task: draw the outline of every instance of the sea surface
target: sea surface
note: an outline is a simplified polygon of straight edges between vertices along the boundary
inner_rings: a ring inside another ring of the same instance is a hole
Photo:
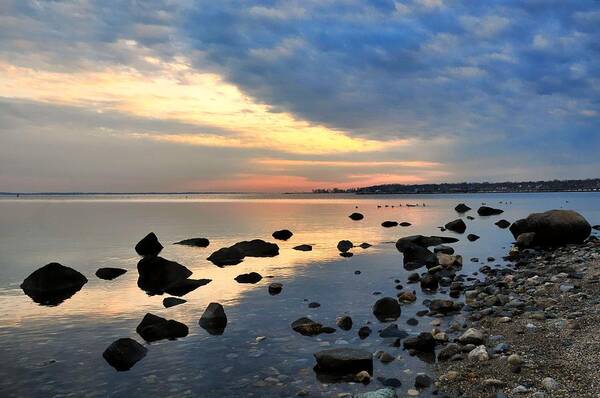
[[[410,357],[403,349],[389,346],[393,340],[379,338],[377,331],[386,326],[375,319],[370,308],[379,297],[397,295],[396,284],[417,292],[417,302],[403,306],[398,326],[411,334],[431,330],[431,318],[414,316],[417,311],[425,309],[422,300],[448,296],[444,289],[434,294],[423,293],[418,285],[408,285],[401,255],[393,245],[398,238],[414,234],[456,236],[461,241],[452,245],[464,259],[463,274],[476,277],[481,265],[501,266],[513,240],[510,233],[493,224],[502,217],[512,222],[531,213],[560,207],[578,210],[593,224],[600,224],[600,193],[544,193],[536,194],[512,194],[355,196],[351,195],[186,195],[54,196],[0,197],[0,397],[134,397],[138,396],[185,397],[294,397],[301,389],[313,396],[331,396],[341,392],[353,393],[381,388],[380,378],[398,378],[403,384],[398,390],[399,397],[412,387],[417,372],[431,373],[427,358]],[[212,282],[184,296],[188,303],[167,309],[162,304],[163,296],[150,296],[138,288],[135,244],[150,231],[154,231],[165,247],[160,256],[181,263],[193,271],[192,278],[211,278]],[[320,380],[315,373],[313,353],[321,349],[346,346],[359,347],[372,351],[385,350],[398,358],[387,366],[375,360],[374,379],[370,385]],[[36,305],[19,287],[24,278],[41,266],[56,261],[82,272],[89,280],[83,289],[57,307]],[[247,258],[239,265],[220,268],[205,260],[216,249],[256,237],[279,244],[281,255],[271,258]],[[148,344],[135,332],[136,327],[147,312],[185,323],[191,332],[185,338]],[[148,347],[148,355],[127,372],[117,372],[102,358],[102,353],[116,338],[131,337]],[[323,324],[334,326],[337,315],[349,314],[355,322],[352,330],[306,338],[292,331],[289,323],[305,315]],[[223,336],[209,335],[197,322],[210,301],[222,303],[229,320]],[[460,216],[452,208],[462,201],[473,208],[466,233],[461,235],[436,228]],[[373,244],[367,249],[354,248],[352,258],[341,258],[335,245],[342,239]],[[99,267],[127,268],[127,273],[112,281],[99,280],[94,274]],[[207,237],[211,243],[206,249],[171,244],[191,237]],[[238,274],[256,271],[265,277],[257,284],[238,284],[234,279]],[[479,217],[474,210],[483,203],[506,210],[501,216]],[[272,231],[287,228],[295,233],[289,241],[274,241]],[[382,228],[381,223],[386,220],[409,221],[410,227]],[[271,282],[283,283],[283,293],[272,297],[266,289]],[[374,330],[372,336],[360,341],[356,330],[366,324]],[[312,252],[300,252],[291,248],[304,243],[315,245]],[[363,221],[352,221],[347,216],[355,210],[366,215]],[[482,237],[471,243],[465,237],[470,232]],[[417,317],[418,325],[408,326],[407,319]],[[321,303],[320,308],[308,308],[309,301]],[[431,390],[424,390],[420,396],[429,396]],[[487,262],[489,255],[497,260]],[[477,256],[479,263],[469,261]]]

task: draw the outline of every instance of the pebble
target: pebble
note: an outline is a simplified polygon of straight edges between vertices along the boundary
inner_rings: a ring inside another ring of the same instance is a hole
[[[545,377],[541,382],[542,385],[546,391],[550,392],[556,390],[559,386],[558,382],[552,378],[548,377]]]

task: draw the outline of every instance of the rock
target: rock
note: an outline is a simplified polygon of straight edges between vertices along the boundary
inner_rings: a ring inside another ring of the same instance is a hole
[[[207,259],[216,265],[220,267],[239,264],[246,257],[240,250],[230,247],[225,247],[219,249],[211,254]]]
[[[430,301],[429,308],[431,312],[445,315],[454,312],[461,310],[459,309],[462,307],[453,301],[449,300],[437,299]]]
[[[433,251],[437,254],[437,253],[441,253],[450,255],[454,254],[455,251],[454,248],[447,246],[443,245],[439,245],[434,247]]]
[[[366,371],[359,371],[355,376],[355,380],[360,383],[366,384],[370,383],[371,379],[371,375]]]
[[[502,229],[504,229],[508,228],[511,224],[510,222],[504,219],[501,219],[495,223],[495,225]]]
[[[392,388],[383,388],[385,389],[381,389],[373,391],[362,393],[356,394],[352,397],[354,398],[397,398],[396,391]]]
[[[437,355],[438,361],[444,361],[449,360],[462,352],[462,348],[457,344],[453,343],[450,343],[440,350]]]
[[[402,386],[402,382],[396,378],[385,378],[379,377],[378,379],[381,383],[383,386],[387,387],[398,388]]]
[[[172,295],[181,297],[194,290],[211,282],[211,279],[190,279],[188,278],[174,283],[166,287],[165,293]]]
[[[355,221],[358,221],[363,219],[365,217],[360,213],[355,212],[350,215],[349,218]]]
[[[358,331],[358,335],[361,340],[363,340],[370,336],[370,335],[372,332],[371,328],[370,328],[367,326],[362,326]]]
[[[372,245],[366,242],[364,242],[360,244],[359,247],[363,249],[366,249],[372,246]]]
[[[172,320],[168,320],[150,313],[147,313],[139,325],[137,326],[136,331],[144,340],[151,342],[169,338],[170,340],[187,336],[189,331],[187,326],[185,324]]]
[[[457,219],[447,223],[444,227],[448,230],[458,233],[464,233],[467,227],[463,220],[461,219]]]
[[[174,297],[168,297],[163,299],[163,306],[166,308],[168,308],[185,303],[186,302],[188,302],[186,300]]]
[[[280,283],[271,283],[268,287],[268,291],[270,295],[277,295],[280,293],[281,293],[283,285]]]
[[[403,262],[406,268],[407,264],[416,264],[416,266],[411,269],[415,269],[425,265],[426,266],[433,266],[437,265],[437,256],[432,252],[425,247],[414,243],[405,241],[401,239],[396,242],[396,247],[403,255]]]
[[[308,304],[308,307],[314,309],[314,308],[318,308],[322,305],[320,303],[316,302],[312,302]]]
[[[421,373],[416,376],[414,386],[419,389],[424,389],[430,387],[433,381],[428,375]]]
[[[138,275],[138,286],[143,290],[150,294],[162,294],[171,286],[188,278],[193,273],[184,266],[175,262],[167,260],[161,257],[148,256],[141,259],[137,265]]]
[[[438,289],[439,285],[439,278],[435,275],[430,274],[426,274],[421,278],[420,283],[422,289],[427,290],[434,290]]]
[[[301,245],[296,246],[292,249],[299,251],[312,251],[312,246],[307,244],[303,244]]]
[[[113,342],[103,353],[104,359],[114,368],[118,371],[126,371],[130,369],[139,361],[144,358],[147,352],[147,349],[136,341],[130,338],[122,338]]]
[[[204,248],[209,246],[209,240],[205,238],[189,238],[191,239],[187,239],[176,242],[173,244],[180,245],[199,247]]]
[[[594,225],[593,227],[592,225],[592,229],[599,231],[600,231],[600,225]]]
[[[317,363],[316,370],[327,373],[355,374],[363,370],[372,373],[373,369],[373,361],[371,352],[361,349],[344,347],[342,348],[337,348],[320,351],[314,354]]]
[[[297,332],[305,336],[313,336],[318,335],[322,333],[331,333],[333,329],[325,327],[321,324],[314,321],[307,317],[303,317],[298,319],[291,324],[292,329]]]
[[[510,366],[521,366],[523,363],[523,361],[521,357],[517,354],[513,354],[508,357],[507,361]]]
[[[20,286],[24,293],[30,297],[33,301],[42,305],[54,306],[59,304],[71,297],[81,289],[88,281],[86,277],[77,271],[69,267],[64,266],[58,263],[49,263],[30,274],[23,282]]]
[[[211,335],[219,335],[223,334],[227,324],[227,318],[224,309],[222,305],[218,303],[212,302],[207,307],[204,312],[199,321],[199,325],[204,329]]]
[[[348,258],[353,257],[354,254],[351,252],[341,252],[338,254],[342,257]]]
[[[398,226],[398,222],[394,221],[385,221],[380,225],[383,227],[387,228],[394,227]]]
[[[474,361],[483,362],[489,360],[489,355],[488,353],[485,345],[480,345],[474,349],[469,352],[468,357],[469,360]]]
[[[390,325],[383,329],[379,334],[380,337],[385,338],[398,338],[402,339],[408,337],[408,333],[404,330],[400,330],[396,324],[390,324]]]
[[[352,242],[348,240],[342,240],[338,242],[337,247],[338,250],[343,253],[347,252],[354,246]]]
[[[398,296],[398,300],[405,303],[410,303],[416,301],[417,297],[416,296],[416,292],[414,291],[403,291],[405,292],[401,292]]]
[[[536,233],[534,232],[530,232],[526,233],[522,233],[518,236],[516,241],[516,245],[521,248],[528,248],[533,247],[534,243],[536,239]]]
[[[138,242],[135,247],[135,251],[142,256],[157,256],[163,248],[154,232],[151,232]]]
[[[402,227],[407,227],[413,225],[409,222],[403,221],[405,222],[401,222],[398,224]]]
[[[343,330],[349,330],[352,328],[353,322],[351,317],[346,315],[341,315],[343,316],[339,316],[336,320],[336,323],[338,327]]]
[[[468,234],[467,237],[468,240],[472,242],[473,242],[477,240],[481,238],[478,235],[474,234]]]
[[[96,272],[95,274],[98,278],[106,280],[112,280],[122,275],[127,272],[127,270],[119,268],[115,268],[108,267],[104,268],[99,268]]]
[[[463,263],[463,261],[462,256],[458,255],[452,255],[439,252],[441,253],[437,253],[437,256],[438,264],[445,268],[458,267],[462,267]]]
[[[463,335],[458,338],[459,342],[464,345],[468,344],[481,345],[485,343],[485,338],[482,331],[474,328],[469,328]]]
[[[409,283],[415,283],[419,281],[420,281],[421,278],[419,274],[415,272],[413,273],[411,273],[407,278],[407,279]]]
[[[259,273],[255,272],[249,272],[251,273],[247,273],[241,274],[235,277],[236,282],[246,284],[253,284],[258,283],[261,279],[262,281],[262,277]]]
[[[249,257],[273,257],[279,255],[279,248],[277,244],[272,243],[259,239],[255,239],[250,241],[245,241],[239,242],[230,247],[233,249],[236,249],[241,252],[244,256]]]
[[[546,391],[551,392],[557,389],[558,389],[559,385],[557,381],[550,377],[545,377],[547,378],[542,379],[541,383],[543,387]]]
[[[541,246],[555,246],[573,243],[581,243],[591,234],[591,227],[587,220],[577,212],[570,210],[551,210],[543,213],[532,213],[526,218],[515,221],[510,227],[510,231],[517,240],[522,233],[535,233],[534,244]]]
[[[431,333],[423,332],[418,335],[410,337],[404,339],[403,344],[404,349],[410,349],[421,352],[433,352],[435,348],[436,342]]]
[[[376,301],[373,307],[373,313],[379,321],[383,322],[391,320],[395,320],[400,317],[401,311],[399,301],[391,297],[385,297]]]
[[[388,353],[384,351],[380,351],[376,353],[377,360],[378,359],[383,363],[385,364],[393,362],[395,359],[395,357]]]
[[[455,208],[455,211],[459,213],[464,213],[470,210],[471,210],[471,208],[463,203],[459,203]]]
[[[293,235],[294,234],[290,231],[286,229],[282,229],[284,230],[280,230],[273,232],[272,237],[279,240],[283,240],[285,241],[292,237]]]
[[[477,211],[478,215],[483,216],[489,216],[496,215],[500,214],[504,212],[503,210],[490,207],[486,206],[481,206]]]

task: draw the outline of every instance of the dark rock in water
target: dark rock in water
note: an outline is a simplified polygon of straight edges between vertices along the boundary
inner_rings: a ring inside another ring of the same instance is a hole
[[[461,353],[462,349],[458,344],[454,343],[449,343],[449,344],[440,350],[437,356],[439,362],[440,361],[445,361],[449,360],[456,355]]]
[[[137,243],[135,247],[135,251],[142,256],[157,256],[163,248],[154,232],[150,232],[150,233]]]
[[[592,229],[600,231],[600,225],[595,225],[591,227],[593,228]]]
[[[282,230],[280,230],[273,232],[272,237],[279,240],[287,240],[293,236],[293,233],[290,231],[286,229]]]
[[[104,268],[101,268],[96,271],[95,275],[99,278],[105,280],[112,280],[122,275],[127,272],[127,270],[119,268],[115,268],[108,267]]]
[[[283,285],[280,283],[271,283],[268,287],[268,291],[270,295],[277,295],[280,293],[281,293]]]
[[[480,237],[478,235],[474,234],[468,234],[467,237],[468,240],[472,242],[473,242],[479,239]]]
[[[296,250],[301,251],[312,251],[312,246],[307,244],[304,244],[296,246],[292,249]]]
[[[419,324],[419,321],[417,319],[413,318],[410,318],[406,321],[407,325],[411,326],[415,326]]]
[[[349,330],[352,328],[353,322],[351,317],[346,315],[342,315],[344,316],[341,316],[336,319],[336,323],[338,327],[343,330]]]
[[[370,335],[372,332],[371,328],[367,326],[362,326],[358,331],[358,335],[361,340],[363,340],[370,336]]]
[[[249,241],[244,241],[234,244],[231,248],[239,250],[244,256],[251,257],[273,257],[279,255],[279,248],[277,244],[272,243],[264,241],[260,239],[256,239]]]
[[[403,385],[402,384],[401,381],[396,378],[387,378],[379,377],[378,379],[382,384],[384,387],[399,388]]]
[[[414,235],[401,238],[396,242],[396,248],[402,252],[402,248],[409,245],[413,244],[427,248],[427,247],[440,245],[445,244],[458,242],[460,240],[454,237],[438,236],[433,236]]]
[[[352,248],[354,246],[352,242],[348,240],[340,240],[337,245],[337,249],[341,252],[346,252]]]
[[[510,227],[511,234],[516,238],[525,233],[535,233],[535,238],[533,244],[541,246],[553,246],[574,243],[581,243],[591,234],[591,227],[587,220],[577,212],[570,210],[551,210],[543,213],[535,213],[531,214],[526,218],[515,221]]]
[[[456,219],[446,224],[445,227],[448,230],[459,233],[464,233],[467,227],[463,220],[461,219]]]
[[[385,297],[376,301],[373,307],[373,313],[379,321],[383,322],[391,320],[395,320],[400,316],[401,312],[401,308],[399,303],[397,299],[390,297]]]
[[[227,318],[223,307],[221,304],[212,302],[208,306],[201,317],[199,321],[199,325],[204,329],[211,335],[222,335],[226,327],[227,323]]]
[[[486,206],[481,206],[477,211],[478,215],[483,216],[487,216],[496,215],[500,214],[504,212],[503,210]]]
[[[180,245],[190,246],[197,247],[201,247],[203,248],[209,246],[210,243],[208,239],[204,238],[189,238],[191,239],[187,239],[176,242],[173,244]]]
[[[414,243],[405,241],[401,239],[396,242],[396,247],[403,255],[403,261],[405,266],[408,264],[415,264],[415,266],[409,268],[415,269],[421,266],[425,265],[430,266],[434,266],[438,264],[437,256],[427,248]]]
[[[114,368],[118,371],[126,371],[130,369],[139,361],[144,358],[147,352],[147,349],[136,341],[130,338],[122,338],[115,341],[103,352],[103,356],[110,366]]]
[[[521,248],[529,248],[534,246],[535,239],[536,237],[536,233],[534,232],[529,232],[525,233],[522,233],[517,237],[516,242],[517,246]]]
[[[156,257],[148,256],[143,258],[138,262],[137,267],[139,275],[138,280],[138,286],[143,290],[150,294],[163,294],[169,286],[171,286],[188,278],[193,273],[184,266],[175,262],[167,260],[161,257]]]
[[[313,336],[318,335],[322,333],[331,333],[335,331],[334,329],[325,327],[321,324],[314,321],[307,317],[303,317],[298,319],[291,324],[292,329],[297,332],[305,336]]]
[[[423,332],[418,335],[406,338],[403,342],[403,347],[406,349],[411,349],[416,351],[425,352],[434,352],[436,343],[431,333]]]
[[[174,297],[167,297],[163,299],[163,306],[166,308],[168,308],[188,302],[186,300]]]
[[[360,244],[359,247],[363,249],[366,249],[372,246],[372,245],[366,242],[364,242]]]
[[[185,324],[172,320],[168,320],[150,313],[147,313],[139,325],[137,326],[136,331],[144,340],[151,342],[169,338],[170,340],[187,336],[189,331],[187,326]]]
[[[262,281],[262,277],[259,273],[255,272],[253,272],[249,273],[241,274],[235,277],[235,280],[239,283],[246,283],[253,284],[258,283],[261,279]]]
[[[339,255],[346,258],[352,257],[354,254],[351,252],[340,252]]]
[[[318,308],[322,305],[320,303],[316,302],[312,302],[308,304],[308,307],[314,309],[314,308]]]
[[[473,220],[476,218],[472,216],[470,216],[465,217],[469,220]]]
[[[394,227],[398,226],[398,222],[394,221],[385,221],[380,225],[383,227],[387,228]]]
[[[421,288],[427,290],[434,290],[438,289],[439,285],[439,278],[435,275],[429,274],[425,274],[420,280]]]
[[[506,229],[507,228],[511,225],[510,222],[504,219],[501,219],[495,223],[495,225],[502,229]]]
[[[444,245],[434,246],[434,253],[442,253],[446,254],[451,255],[455,252],[454,248],[447,246]]]
[[[316,370],[321,372],[347,374],[355,374],[363,370],[372,374],[373,366],[372,353],[363,349],[347,348],[335,348],[321,351],[314,354],[317,363]]]
[[[422,374],[418,374],[415,379],[415,381],[414,386],[419,389],[423,389],[427,388],[431,385],[433,381],[428,375]]]
[[[349,218],[355,221],[361,220],[365,217],[360,213],[355,212],[350,215]]]
[[[398,224],[403,227],[407,227],[413,225],[409,222],[402,222]]]
[[[379,334],[380,337],[385,338],[398,338],[402,339],[407,337],[409,336],[407,332],[403,330],[400,330],[396,324],[390,324],[390,325],[383,329]]]
[[[444,315],[461,310],[461,305],[450,300],[434,299],[429,304],[429,308],[431,312]]]
[[[415,283],[419,281],[420,281],[421,278],[419,274],[415,272],[409,275],[407,279],[409,283]]]
[[[224,247],[212,253],[207,259],[219,267],[238,264],[244,260],[245,256],[240,250],[230,247]]]
[[[183,279],[185,280],[178,281],[168,286],[165,290],[165,292],[171,295],[181,297],[194,290],[211,282],[211,279]]]
[[[88,281],[86,277],[77,271],[69,267],[64,266],[58,263],[49,263],[30,274],[23,282],[20,286],[26,295],[28,295],[33,301],[42,305],[54,306],[59,304],[72,296],[82,288]]]
[[[455,211],[459,213],[464,213],[470,210],[471,210],[471,208],[463,203],[459,203],[455,208]]]

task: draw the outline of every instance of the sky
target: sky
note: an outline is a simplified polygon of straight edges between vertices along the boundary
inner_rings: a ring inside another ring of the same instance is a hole
[[[0,5],[0,191],[25,192],[92,191],[96,192],[191,191],[226,191],[273,192],[308,191],[314,188],[347,188],[387,183],[411,183],[589,178],[600,177],[600,0],[371,0],[251,0],[247,1],[211,0],[1,0]]]

